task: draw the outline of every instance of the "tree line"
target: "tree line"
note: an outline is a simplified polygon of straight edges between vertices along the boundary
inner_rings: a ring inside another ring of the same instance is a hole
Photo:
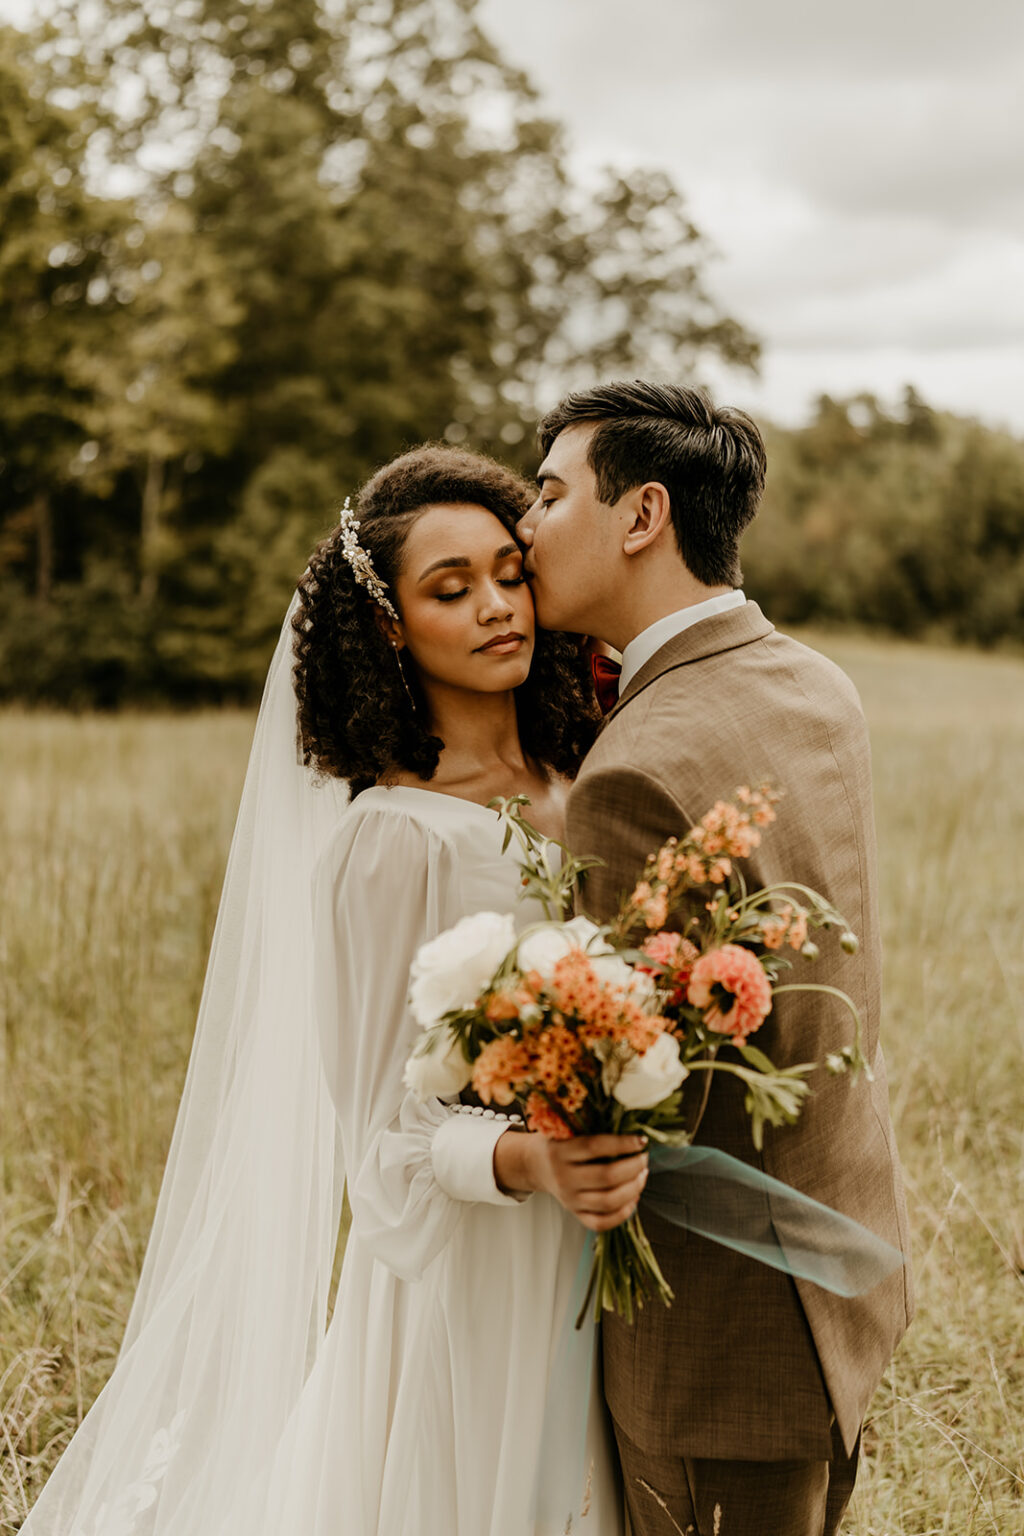
[[[258,687],[291,585],[345,493],[401,448],[431,436],[482,448],[528,470],[534,466],[533,426],[541,394],[610,375],[698,378],[706,358],[755,368],[758,340],[714,303],[706,286],[708,248],[676,186],[659,170],[610,173],[596,186],[573,180],[561,127],[543,115],[529,81],[504,60],[480,26],[472,0],[96,0],[89,6],[48,0],[30,32],[0,27],[0,695],[80,705],[249,698]],[[914,396],[890,416],[873,401],[823,402],[804,432],[771,432],[769,501],[748,542],[748,586],[781,620],[850,619],[919,634],[940,626],[967,640],[1023,639],[1024,449],[1013,439],[935,414]]]
[[[1017,437],[929,407],[912,387],[907,387],[900,408],[887,410],[870,394],[843,400],[820,397],[810,423],[800,430],[768,430],[769,469],[764,508],[745,537],[743,549],[751,589],[776,622],[856,626],[910,638],[951,640],[982,646],[1024,647],[1024,443]]]

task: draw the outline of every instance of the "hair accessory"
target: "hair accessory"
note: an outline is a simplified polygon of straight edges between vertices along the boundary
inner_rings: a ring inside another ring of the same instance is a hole
[[[395,622],[399,622],[399,614],[387,595],[387,587],[376,573],[369,554],[361,545],[358,538],[358,524],[350,505],[350,497],[346,496],[340,516],[342,554],[351,568],[356,582],[364,587],[375,601]]]

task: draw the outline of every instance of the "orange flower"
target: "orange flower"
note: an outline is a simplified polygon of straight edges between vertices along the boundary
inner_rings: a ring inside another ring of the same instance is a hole
[[[511,1104],[516,1096],[518,1086],[528,1079],[530,1066],[529,1053],[523,1042],[507,1034],[487,1043],[474,1063],[471,1082],[474,1090],[485,1103]]]
[[[787,940],[791,948],[798,952],[802,949],[807,940],[808,932],[808,914],[806,910],[798,905],[790,921]]]
[[[798,953],[807,941],[808,929],[808,913],[803,907],[787,903],[776,912],[761,919],[761,937],[765,947],[771,950],[779,950],[785,942]]]
[[[662,988],[673,987],[668,1005],[676,1005],[684,1001],[692,967],[699,954],[698,947],[678,933],[662,931],[654,934],[642,944],[642,952],[659,964],[670,968],[670,973],[660,975],[659,984]],[[640,963],[636,969],[654,974],[653,970]]]
[[[540,1093],[532,1093],[526,1102],[526,1121],[528,1130],[539,1133],[551,1139],[571,1139],[573,1132],[567,1123],[549,1104]]]
[[[578,1040],[564,1024],[552,1024],[537,1031],[530,1038],[531,1078],[549,1093],[553,1094],[572,1077],[583,1053]]]
[[[758,960],[750,951],[738,945],[726,944],[700,957],[694,965],[688,988],[688,1000],[703,1011],[705,1025],[716,1032],[731,1035],[739,1044],[759,1028],[771,1010],[772,998],[770,982]]]
[[[570,1114],[574,1114],[582,1108],[587,1099],[587,1088],[578,1077],[574,1076],[560,1084],[556,1094],[561,1109]]]
[[[672,879],[677,839],[671,838],[660,850],[655,862],[655,872],[658,880],[665,885]]]
[[[641,1054],[645,1053],[658,1037],[670,1028],[668,1021],[663,1017],[644,1014],[638,1011],[634,1015],[624,1021],[623,1039],[635,1050]]]
[[[641,910],[644,923],[649,930],[655,930],[661,928],[668,918],[669,904],[669,898],[667,890],[661,890],[644,904]]]
[[[519,1006],[513,994],[506,990],[499,990],[488,995],[484,1010],[485,1016],[492,1023],[507,1021],[517,1018],[519,1013]]]
[[[765,917],[761,923],[761,940],[767,949],[774,951],[781,948],[785,940],[788,928],[788,920],[781,915],[771,915]]]
[[[581,950],[571,950],[554,964],[550,989],[555,1003],[563,1012],[588,1017],[600,1004],[603,992],[590,958]]]

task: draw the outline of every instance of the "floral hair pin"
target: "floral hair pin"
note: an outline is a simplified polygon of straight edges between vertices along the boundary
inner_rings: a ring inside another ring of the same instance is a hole
[[[377,604],[395,621],[399,622],[399,616],[387,593],[387,585],[378,577],[368,551],[358,542],[358,523],[350,506],[350,497],[346,496],[340,516],[342,554],[352,570],[356,582],[365,588]]]

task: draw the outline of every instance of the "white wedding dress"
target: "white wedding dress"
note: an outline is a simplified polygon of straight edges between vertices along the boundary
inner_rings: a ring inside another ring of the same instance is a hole
[[[345,812],[319,863],[314,904],[314,937],[321,1038],[343,1139],[352,1221],[336,1303],[324,1342],[272,1463],[230,1524],[231,1536],[561,1536],[565,1523],[548,1531],[531,1516],[549,1375],[579,1266],[585,1231],[549,1196],[538,1193],[520,1201],[499,1192],[492,1171],[493,1146],[508,1122],[417,1099],[403,1087],[403,1068],[417,1032],[407,1006],[409,968],[419,945],[470,912],[515,909],[521,925],[543,915],[518,899],[519,871],[511,854],[503,856],[497,815],[479,805],[426,789],[378,787],[365,792]],[[572,1530],[586,1536],[619,1536],[622,1528],[615,1464],[595,1383],[587,1441],[587,1512],[573,1517]]]
[[[523,924],[540,915],[519,902],[519,867],[501,852],[499,822],[492,810],[422,788],[369,789],[350,804],[342,781],[317,779],[296,751],[292,600],[268,674],[235,828],[184,1089],[133,1305],[112,1375],[75,1433],[23,1524],[23,1536],[565,1536],[622,1536],[616,1464],[594,1375],[585,1414],[593,1336],[565,1332],[585,1232],[546,1194],[515,1201],[495,1188],[492,1149],[505,1123],[416,1099],[403,1088],[403,1067],[418,1032],[406,1005],[411,964],[419,945],[474,910],[515,911]],[[353,1216],[336,1303],[329,1313],[329,1288],[346,1182]],[[543,1444],[542,1516],[533,1518],[535,1477]]]

